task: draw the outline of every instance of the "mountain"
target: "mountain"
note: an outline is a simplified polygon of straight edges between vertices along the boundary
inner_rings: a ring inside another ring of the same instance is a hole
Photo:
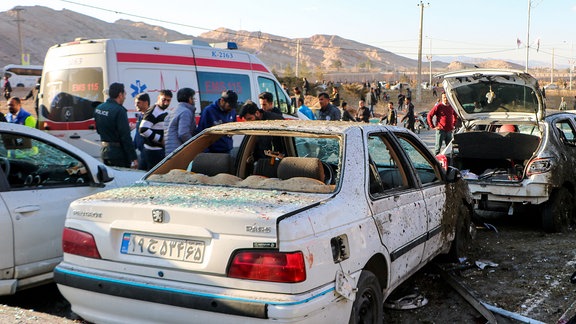
[[[20,16],[21,22],[20,26],[23,38],[22,44],[25,53],[30,53],[30,64],[42,64],[48,48],[56,44],[72,41],[76,38],[112,38],[143,39],[151,41],[171,41],[187,39],[197,39],[212,42],[233,41],[237,43],[240,49],[254,53],[272,69],[281,74],[290,69],[294,71],[297,64],[296,58],[299,54],[298,67],[313,72],[317,69],[327,72],[367,73],[416,71],[417,61],[390,52],[385,50],[334,35],[317,35],[307,38],[292,39],[260,32],[237,31],[221,28],[197,36],[187,35],[161,27],[128,20],[120,20],[110,23],[68,10],[55,10],[41,6],[21,6]],[[0,52],[0,67],[12,63],[19,63],[20,44],[17,18],[15,9],[0,13]],[[435,60],[432,64],[434,71],[448,69],[450,64]],[[489,64],[506,65],[510,63],[498,61]],[[428,67],[428,62],[423,63],[423,67]],[[475,65],[486,65],[476,61]]]

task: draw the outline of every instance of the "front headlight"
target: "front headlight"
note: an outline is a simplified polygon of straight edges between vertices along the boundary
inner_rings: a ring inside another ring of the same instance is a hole
[[[550,171],[552,167],[553,159],[551,158],[539,158],[532,160],[529,164],[526,172],[527,176],[531,176],[531,175],[544,173]]]

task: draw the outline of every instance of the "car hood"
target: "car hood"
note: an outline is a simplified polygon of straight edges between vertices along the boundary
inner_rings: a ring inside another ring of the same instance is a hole
[[[138,182],[131,186],[102,192],[77,200],[71,205],[68,217],[82,219],[86,217],[110,224],[114,227],[120,224],[124,230],[139,230],[160,231],[154,228],[153,211],[162,210],[165,216],[164,226],[185,227],[190,226],[203,228],[211,233],[245,235],[250,231],[245,226],[250,225],[268,229],[265,236],[275,237],[277,219],[283,216],[319,203],[329,198],[332,194],[318,194],[291,192],[272,190],[259,190],[218,186],[165,184]]]
[[[486,69],[473,69],[441,74],[436,76],[443,78],[443,85],[450,103],[458,113],[463,122],[480,121],[486,122],[499,121],[510,123],[528,121],[536,122],[545,118],[545,104],[536,79],[527,73],[516,70]]]

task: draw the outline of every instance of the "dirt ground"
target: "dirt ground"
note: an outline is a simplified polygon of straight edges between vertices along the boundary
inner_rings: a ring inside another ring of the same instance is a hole
[[[443,264],[443,268],[456,270],[450,270],[475,297],[480,301],[512,314],[506,317],[496,316],[498,323],[561,323],[560,318],[569,319],[576,314],[576,310],[572,304],[576,301],[575,286],[570,280],[576,269],[576,251],[574,247],[576,240],[576,231],[572,230],[568,233],[550,234],[542,232],[533,216],[528,222],[525,218],[508,216],[503,219],[488,221],[489,226],[478,227],[477,236],[467,257],[466,261],[460,264]],[[404,311],[386,310],[386,323],[487,323],[480,314],[440,277],[439,271],[434,266],[428,266],[411,278],[411,284],[428,299],[428,304],[420,309]],[[475,264],[479,261],[488,264],[496,264],[481,269]]]

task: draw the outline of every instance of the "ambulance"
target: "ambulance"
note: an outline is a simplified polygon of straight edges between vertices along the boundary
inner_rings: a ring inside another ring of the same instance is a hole
[[[222,91],[231,89],[237,93],[239,98],[239,106],[249,99],[258,103],[258,94],[267,90],[273,94],[276,106],[288,115],[296,115],[295,108],[290,105],[290,98],[270,70],[254,55],[237,49],[236,43],[230,42],[211,44],[195,41],[157,42],[121,39],[77,39],[72,42],[54,45],[48,51],[45,58],[39,97],[38,127],[76,146],[95,157],[100,158],[100,138],[96,131],[93,115],[94,108],[107,99],[107,89],[112,82],[119,82],[125,85],[127,96],[124,106],[127,110],[131,128],[135,127],[136,117],[135,96],[144,92],[151,96],[151,106],[155,103],[160,90],[169,88],[174,94],[173,101],[168,109],[173,109],[177,106],[176,93],[180,88],[188,87],[196,90],[196,115],[200,114],[202,109],[219,98]]]

